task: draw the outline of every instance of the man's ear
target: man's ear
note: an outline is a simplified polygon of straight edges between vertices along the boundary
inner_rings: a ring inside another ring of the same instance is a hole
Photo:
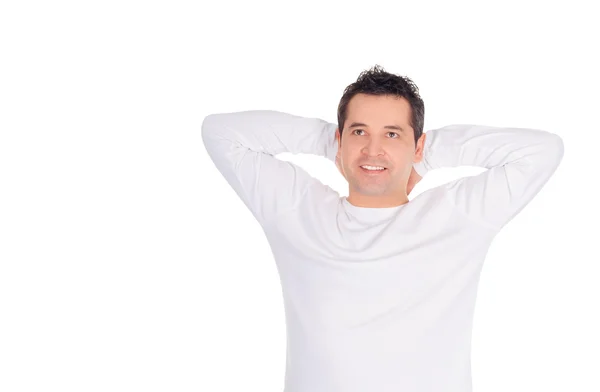
[[[415,158],[413,162],[418,163],[422,160],[423,156],[423,151],[426,138],[426,133],[422,133],[422,134],[418,141],[417,140],[417,144],[415,152]]]
[[[340,141],[341,141],[340,137],[339,128],[337,128],[336,131],[336,140],[338,148],[336,154],[335,160],[335,164],[341,174],[343,175],[343,173],[341,165],[341,150]]]

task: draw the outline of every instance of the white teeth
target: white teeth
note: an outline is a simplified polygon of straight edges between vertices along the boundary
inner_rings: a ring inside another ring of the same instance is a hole
[[[366,166],[361,166],[361,167],[366,169],[369,170],[384,170],[384,168],[382,167],[368,166],[364,165]]]

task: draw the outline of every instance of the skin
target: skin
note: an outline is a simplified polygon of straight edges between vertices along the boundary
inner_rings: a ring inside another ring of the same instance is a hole
[[[426,132],[421,135],[415,148],[414,130],[410,125],[411,106],[406,99],[393,96],[377,96],[357,93],[348,103],[348,114],[344,126],[342,139],[340,139],[340,129],[336,128],[336,138],[338,145],[338,151],[336,155],[336,165],[349,184],[348,202],[359,207],[381,208],[398,206],[409,202],[408,195],[421,178],[413,168],[413,164],[422,161]],[[388,170],[376,175],[365,174],[360,166],[366,164],[382,166]],[[383,128],[388,125],[398,125],[403,131]],[[368,126],[350,127],[355,122],[363,123]]]

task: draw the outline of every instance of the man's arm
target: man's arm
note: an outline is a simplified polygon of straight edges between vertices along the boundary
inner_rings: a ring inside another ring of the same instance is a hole
[[[316,118],[303,117],[272,110],[253,110],[240,112],[213,114],[206,116],[202,124],[202,137],[206,150],[217,168],[259,222],[264,226],[281,213],[291,210],[306,192],[325,185],[295,164],[275,158],[276,154],[287,152],[320,155],[334,162],[337,151],[337,143],[335,137],[336,124]]]
[[[484,167],[488,170],[477,175],[464,177],[445,184],[447,194],[456,207],[476,222],[494,230],[499,230],[523,209],[538,193],[558,167],[564,154],[563,140],[557,135],[546,131],[521,128],[505,128],[486,126],[460,124],[427,131],[422,161],[413,166],[419,175],[424,176],[430,169],[467,165]]]

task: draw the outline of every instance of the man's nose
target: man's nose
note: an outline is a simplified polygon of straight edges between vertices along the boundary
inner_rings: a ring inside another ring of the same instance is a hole
[[[363,149],[363,153],[368,155],[369,156],[374,156],[383,155],[382,144],[381,142],[373,139],[371,139],[365,146]]]

